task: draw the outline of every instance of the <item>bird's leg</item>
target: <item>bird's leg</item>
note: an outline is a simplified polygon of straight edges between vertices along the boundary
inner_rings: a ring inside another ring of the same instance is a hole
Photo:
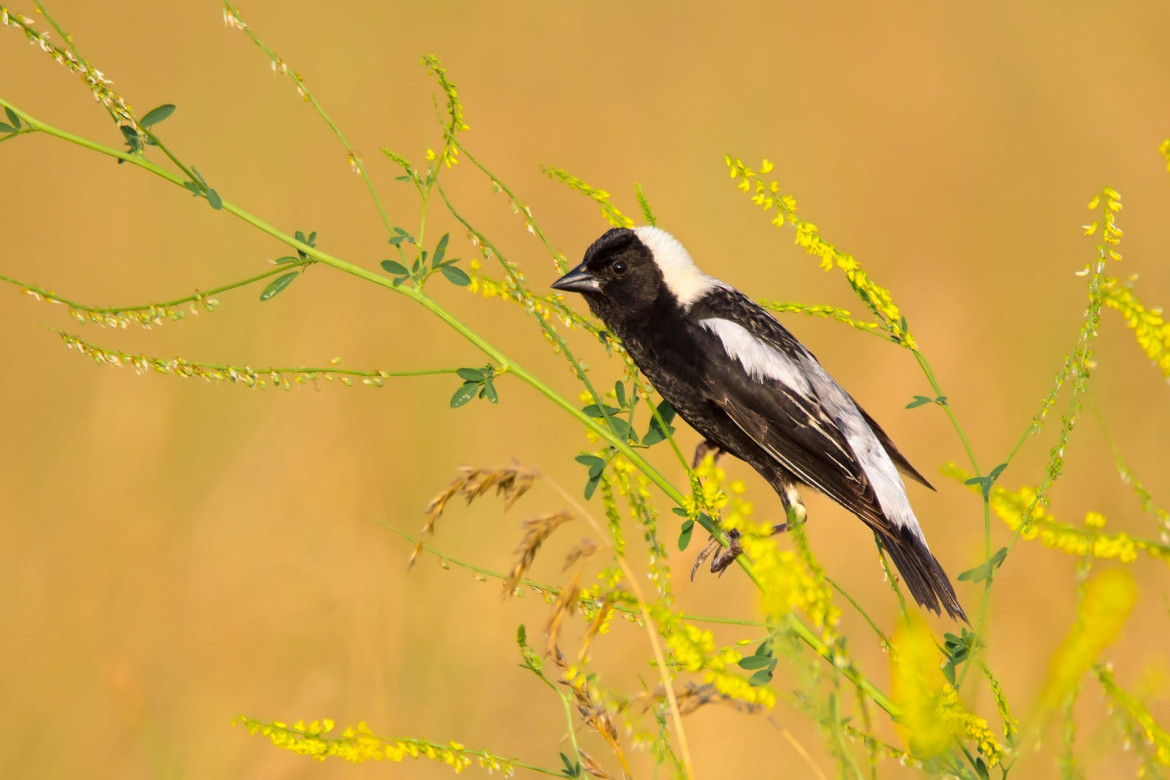
[[[708,439],[700,442],[696,447],[692,463],[692,469],[697,469],[708,454],[713,454],[713,464],[717,462],[725,450],[715,442]],[[696,573],[704,561],[716,550],[722,547],[720,543],[714,536],[710,536],[708,545],[699,553],[692,568],[691,579],[693,581]],[[735,536],[729,540],[729,549],[732,544],[737,544],[738,532],[732,532]],[[715,571],[714,566],[727,552],[722,552],[712,564],[712,571]],[[719,571],[725,569],[729,562],[723,564]],[[739,554],[738,546],[736,551],[731,560],[734,560],[734,556]]]
[[[742,552],[742,546],[740,542],[740,533],[733,529],[728,532],[728,544],[725,549],[713,535],[709,544],[701,551],[692,568],[691,577],[692,582],[701,564],[715,552],[709,569],[713,573],[720,574],[729,567]],[[798,523],[803,523],[807,513],[794,484],[786,484],[779,493],[786,516]],[[789,528],[789,522],[773,525],[770,535],[786,532]],[[701,447],[709,443],[705,441]]]

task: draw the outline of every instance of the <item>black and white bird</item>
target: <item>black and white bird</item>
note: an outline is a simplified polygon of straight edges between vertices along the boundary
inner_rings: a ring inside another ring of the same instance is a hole
[[[679,240],[657,227],[611,228],[587,249],[583,262],[552,285],[555,289],[582,293],[590,308],[622,342],[632,359],[666,401],[706,440],[699,448],[723,450],[747,462],[773,486],[784,505],[802,519],[805,511],[796,488],[803,485],[822,491],[861,519],[874,531],[918,603],[937,613],[941,608],[954,618],[967,620],[949,579],[928,547],[898,472],[933,489],[902,455],[879,425],[833,380],[816,359],[789,331],[741,292],[701,272]],[[739,551],[733,548],[713,561],[713,572],[727,566]]]

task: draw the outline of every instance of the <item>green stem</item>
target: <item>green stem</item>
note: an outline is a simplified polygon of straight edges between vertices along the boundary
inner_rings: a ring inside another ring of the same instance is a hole
[[[402,371],[360,370],[335,367],[267,367],[257,368],[181,360],[177,367],[197,369],[203,371],[262,377],[274,374],[312,376],[348,376],[376,380],[387,378],[395,378],[457,374],[459,368],[422,369]],[[57,334],[73,346],[79,345],[97,354],[132,361],[144,359],[156,364],[168,364],[172,362],[135,354],[105,348],[69,333],[45,326],[47,330]]]
[[[32,284],[28,284],[0,273],[0,280],[37,294],[47,300],[61,303],[73,309],[94,314],[114,314],[170,308],[197,301],[254,283],[299,267],[309,265],[313,261],[297,261],[283,264],[260,274],[199,293],[170,301],[121,307],[93,307],[61,296]]]
[[[245,25],[243,31],[256,46],[276,65],[280,65],[282,70],[294,81],[299,91],[338,138],[349,154],[349,160],[363,179],[388,234],[393,235],[393,229],[380,197],[367,174],[361,156],[351,145],[342,131],[328,115],[304,82],[300,75],[289,71],[281,58],[258,38],[250,26]],[[224,0],[223,5],[236,19],[243,20],[238,10],[228,0]]]
[[[503,582],[509,579],[510,575],[480,566],[440,551],[424,544],[422,550],[444,562],[460,567],[476,574]],[[767,625],[763,622],[731,618],[680,613],[679,618],[688,621],[741,626],[755,628],[766,629]],[[520,581],[521,586],[533,589],[545,594],[559,596],[563,589],[559,587],[525,578]],[[416,538],[383,520],[375,520],[376,523],[402,537],[413,545],[417,543]],[[614,611],[641,617],[642,612],[639,608],[627,606],[618,601],[610,605]],[[592,605],[596,603],[592,597],[586,597],[581,602]]]
[[[39,12],[50,24],[58,34],[66,43],[75,56],[82,62],[88,65],[84,58],[76,47],[71,36],[59,25],[44,6],[40,0],[35,0],[35,4]]]

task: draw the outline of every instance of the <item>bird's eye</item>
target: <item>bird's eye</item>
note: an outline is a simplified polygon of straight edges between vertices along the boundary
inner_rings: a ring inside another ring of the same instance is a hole
[[[615,274],[621,275],[625,273],[627,269],[627,265],[625,261],[621,261],[619,260],[613,264],[612,268]]]

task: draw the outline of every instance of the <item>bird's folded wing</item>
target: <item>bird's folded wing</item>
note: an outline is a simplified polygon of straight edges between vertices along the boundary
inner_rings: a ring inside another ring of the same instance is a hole
[[[730,419],[766,453],[803,483],[826,494],[877,530],[888,535],[891,527],[881,510],[873,488],[843,435],[816,400],[794,394],[775,380],[745,381],[708,375],[705,379],[707,393]]]

